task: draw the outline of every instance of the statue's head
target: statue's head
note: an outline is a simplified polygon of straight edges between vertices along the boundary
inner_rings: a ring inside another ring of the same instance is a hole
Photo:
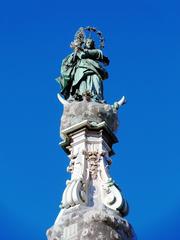
[[[93,39],[89,38],[87,38],[85,42],[85,48],[88,49],[94,49],[95,47],[95,43]]]

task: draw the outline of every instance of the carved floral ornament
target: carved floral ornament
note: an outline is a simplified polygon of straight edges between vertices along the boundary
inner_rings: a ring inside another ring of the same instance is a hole
[[[89,164],[89,171],[92,178],[92,179],[96,179],[98,174],[99,166],[99,162],[105,154],[105,152],[100,152],[100,153],[97,151],[84,151],[84,153],[85,157]]]
[[[74,167],[76,159],[78,154],[74,155],[71,153],[69,156],[70,160],[69,166],[67,168],[67,172],[73,173],[72,172],[74,171]],[[70,151],[72,152],[72,150]]]
[[[76,33],[75,34],[74,40],[75,41],[71,42],[70,47],[73,48],[79,47],[83,45],[81,44],[84,44],[87,38],[92,38],[91,37],[91,34],[94,33],[98,36],[100,43],[100,49],[103,49],[104,47],[104,38],[102,32],[96,29],[95,27],[88,26],[86,27],[80,27]],[[87,30],[89,32],[89,36],[87,37],[86,38],[86,34]]]

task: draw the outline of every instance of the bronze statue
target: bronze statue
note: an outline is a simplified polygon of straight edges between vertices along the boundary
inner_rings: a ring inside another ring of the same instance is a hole
[[[104,48],[104,39],[101,32],[97,31],[94,27],[87,27],[85,28],[80,28],[78,32],[76,33],[74,41],[70,45],[75,51],[69,55],[62,61],[61,70],[61,75],[58,79],[62,89],[61,92],[65,99],[70,102],[75,100],[80,101],[82,100],[84,95],[89,95],[92,101],[101,102],[104,100],[103,95],[103,85],[102,81],[108,78],[108,73],[102,65],[109,65],[109,59],[105,56],[103,54],[102,50],[95,48],[95,41],[91,37],[85,38],[85,29],[91,32],[95,32],[99,36],[101,44],[100,48]]]

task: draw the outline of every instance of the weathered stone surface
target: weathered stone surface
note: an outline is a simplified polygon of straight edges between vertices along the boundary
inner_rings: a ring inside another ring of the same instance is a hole
[[[128,204],[121,190],[110,175],[109,170],[112,161],[110,157],[114,154],[112,145],[118,141],[114,133],[118,126],[118,120],[117,111],[124,101],[123,99],[113,105],[103,103],[95,102],[86,96],[82,101],[74,101],[70,103],[60,99],[64,106],[64,111],[61,120],[61,126],[60,133],[63,140],[61,145],[68,155],[70,161],[67,170],[71,175],[70,179],[66,181],[66,186],[62,196],[61,209],[57,218],[54,224],[47,232],[48,240],[135,240],[136,237],[130,224],[124,218],[128,213]]]
[[[130,224],[124,218],[128,213],[128,204],[123,195],[121,190],[110,176],[109,169],[112,162],[110,158],[113,152],[112,145],[118,141],[113,132],[117,129],[118,124],[117,109],[109,104],[94,102],[85,98],[81,102],[73,101],[72,103],[64,102],[64,111],[61,120],[61,135],[63,139],[64,148],[69,150],[67,151],[70,162],[67,170],[71,175],[70,179],[66,181],[66,187],[63,194],[61,204],[61,210],[53,226],[47,232],[48,240],[124,240],[132,240],[136,239],[134,232]]]
[[[61,218],[57,219],[53,227],[48,230],[47,233],[48,240],[135,240],[136,238],[135,234],[130,224],[124,219],[119,216],[115,213],[106,208],[102,209],[91,209],[84,207],[85,208],[79,207],[75,207],[65,211],[65,212],[61,214]]]
[[[118,124],[118,120],[117,113],[116,109],[112,106],[108,104],[95,102],[90,100],[91,101],[87,101],[84,97],[83,101],[73,101],[72,103],[68,103],[64,104],[64,109],[63,114],[61,120],[61,131],[70,127],[85,120],[86,120],[90,123],[95,125],[104,121],[105,121],[109,128],[113,131],[117,130]]]
[[[81,122],[62,131],[69,140],[66,146],[69,150],[69,156],[70,162],[67,169],[71,174],[71,179],[66,181],[66,187],[64,191],[61,203],[61,210],[53,226],[47,232],[48,240],[117,240],[132,240],[136,239],[135,235],[131,226],[123,217],[128,214],[128,205],[120,189],[110,176],[109,172],[109,168],[112,162],[110,158],[112,150],[112,145],[115,139],[109,135],[114,135],[112,131],[109,134],[101,121],[96,128],[87,125],[85,120],[84,124]]]

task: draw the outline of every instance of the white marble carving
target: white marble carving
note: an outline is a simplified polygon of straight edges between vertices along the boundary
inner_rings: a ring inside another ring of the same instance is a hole
[[[111,148],[106,140],[104,130],[94,131],[85,127],[80,130],[71,133],[71,143],[69,147],[70,155],[69,154],[70,163],[67,169],[71,174],[71,179],[67,181],[67,185],[63,194],[62,203],[62,207],[67,209],[76,205],[83,205],[88,206],[88,204],[92,206],[92,201],[94,205],[105,206],[113,210],[118,212],[123,215],[126,215],[127,211],[124,209],[126,205],[121,192],[117,186],[114,182],[109,174],[109,168],[112,162],[109,156]],[[90,193],[90,185],[94,190],[94,191]]]
[[[123,196],[121,191],[110,175],[109,170],[112,163],[111,156],[113,153],[112,145],[118,141],[113,131],[117,129],[118,124],[117,111],[126,101],[124,97],[112,105],[101,103],[87,102],[85,99],[81,102],[77,102],[69,103],[58,96],[59,100],[64,106],[64,113],[61,122],[61,136],[63,140],[61,145],[69,157],[69,165],[66,170],[71,174],[69,180],[66,181],[66,186],[62,196],[61,209],[54,225],[47,232],[48,240],[93,240],[91,239],[102,240],[116,239],[123,240],[136,240],[135,235],[132,228],[123,217],[128,214],[128,205]]]
[[[80,150],[75,154],[73,154],[73,148],[70,155],[69,156],[70,160],[70,164],[67,170],[72,174],[71,179],[66,181],[66,187],[63,194],[61,207],[64,208],[68,208],[72,207],[76,205],[83,204],[83,206],[86,202],[87,197],[86,190],[87,189],[86,185],[88,180],[86,176],[86,160],[84,156]]]

